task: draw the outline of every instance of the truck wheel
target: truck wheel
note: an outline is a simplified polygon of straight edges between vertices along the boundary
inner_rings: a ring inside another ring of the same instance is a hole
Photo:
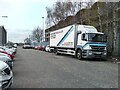
[[[82,58],[82,54],[81,50],[78,50],[77,53],[76,57],[77,55],[77,59],[81,60]]]
[[[58,54],[58,52],[56,48],[55,53],[57,56]]]

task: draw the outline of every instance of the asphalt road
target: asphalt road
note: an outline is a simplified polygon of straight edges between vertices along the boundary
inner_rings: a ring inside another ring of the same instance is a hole
[[[118,65],[107,61],[91,60],[78,60],[72,57],[73,56],[61,55],[55,55],[55,54],[42,51],[38,51],[30,49],[23,49],[19,47],[15,58],[13,70],[14,76],[14,82],[12,86],[12,88],[117,88],[118,86]]]

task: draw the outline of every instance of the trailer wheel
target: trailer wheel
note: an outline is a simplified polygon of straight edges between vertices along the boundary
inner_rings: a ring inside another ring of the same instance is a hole
[[[77,59],[81,60],[82,58],[82,54],[81,50],[78,50],[77,53],[76,57],[77,55]]]

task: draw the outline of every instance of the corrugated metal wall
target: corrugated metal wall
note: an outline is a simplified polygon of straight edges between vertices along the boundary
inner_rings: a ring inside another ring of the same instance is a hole
[[[5,45],[7,42],[7,33],[4,27],[2,26],[0,26],[0,46]]]

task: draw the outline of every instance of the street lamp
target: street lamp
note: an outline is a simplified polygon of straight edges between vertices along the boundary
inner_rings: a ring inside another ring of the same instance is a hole
[[[8,16],[0,16],[3,18],[8,18]]]
[[[42,17],[43,21],[43,41],[45,41],[45,36],[44,25],[44,17]]]
[[[0,16],[2,18],[8,18],[8,16],[4,15],[5,16]]]

